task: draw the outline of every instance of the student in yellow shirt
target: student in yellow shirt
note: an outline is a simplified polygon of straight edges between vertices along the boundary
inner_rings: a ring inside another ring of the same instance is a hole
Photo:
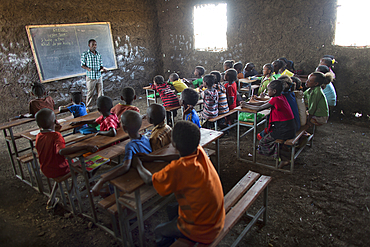
[[[178,93],[180,93],[186,88],[188,88],[188,86],[180,79],[178,74],[176,73],[172,73],[169,77],[169,79],[168,84],[173,85],[173,86]]]

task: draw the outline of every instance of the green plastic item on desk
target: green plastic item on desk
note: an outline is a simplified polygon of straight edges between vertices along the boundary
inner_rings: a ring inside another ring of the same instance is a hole
[[[150,98],[154,98],[154,94],[150,94],[146,97]],[[156,93],[156,96],[159,97],[159,93]]]
[[[240,113],[239,114],[239,121],[248,122],[254,122],[254,113],[242,112]],[[257,113],[257,121],[258,121],[264,117],[265,115],[261,113]]]

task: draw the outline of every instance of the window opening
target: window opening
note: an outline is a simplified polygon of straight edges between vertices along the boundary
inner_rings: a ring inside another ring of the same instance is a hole
[[[194,33],[195,41],[194,45],[196,50],[205,51],[221,52],[227,50],[227,14],[226,16],[227,4],[225,3],[221,3],[219,4],[206,4],[198,5],[194,6]]]

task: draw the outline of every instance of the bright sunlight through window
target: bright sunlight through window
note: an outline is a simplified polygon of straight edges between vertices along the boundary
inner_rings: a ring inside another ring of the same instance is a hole
[[[370,7],[370,0],[338,0],[337,13],[337,18],[335,38],[335,44],[342,46],[370,46],[370,32],[368,32],[368,18]]]
[[[195,49],[202,51],[211,51],[216,52],[225,51],[227,48],[227,39],[226,35],[227,27],[227,19],[226,12],[227,6],[226,2],[221,4],[210,4],[196,5],[194,8],[194,23]]]

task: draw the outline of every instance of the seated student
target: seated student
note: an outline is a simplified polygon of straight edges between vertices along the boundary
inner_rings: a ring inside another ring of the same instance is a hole
[[[326,85],[324,83],[322,86],[323,91],[325,96],[326,97],[329,108],[332,107],[336,106],[336,102],[337,98],[336,92],[334,86],[332,82],[330,82],[330,83]],[[330,72],[330,68],[325,65],[321,65],[316,68],[316,71],[321,72],[325,74],[329,72]],[[334,74],[333,77],[334,79]]]
[[[154,127],[151,132],[151,135],[149,139],[151,145],[152,151],[158,150],[171,143],[171,134],[172,128],[165,123],[165,118],[166,112],[163,106],[155,103],[150,105],[147,109],[147,116],[149,123],[153,124],[155,126]]]
[[[212,75],[205,75],[203,79],[204,83],[206,84],[207,88],[206,90],[202,92],[203,103],[204,107],[201,116],[206,120],[213,118],[218,116],[218,93],[216,89],[212,86],[215,84],[215,77]]]
[[[138,107],[132,105],[133,102],[136,98],[135,90],[131,87],[125,87],[122,89],[121,96],[121,100],[125,101],[126,104],[119,103],[116,105],[111,109],[111,113],[114,113],[118,118],[119,123],[121,120],[121,115],[127,110],[132,110],[137,112],[140,113],[140,111]]]
[[[54,110],[54,105],[55,105],[54,101],[51,96],[46,96],[46,91],[44,85],[40,83],[36,82],[32,85],[32,95],[36,96],[36,99],[34,99],[29,102],[29,112],[30,116],[29,117],[34,117],[37,112],[41,109],[46,108],[53,110]],[[27,115],[21,115],[21,117],[27,117],[29,116]]]
[[[185,89],[189,87],[179,78],[179,77],[177,73],[173,73],[169,76],[169,80],[168,84],[173,85],[173,86],[178,93],[180,93]]]
[[[281,76],[281,70],[284,69],[285,65],[283,61],[279,60],[276,60],[272,62],[272,63],[274,70],[273,76],[276,80],[277,79]]]
[[[255,69],[255,65],[252,63],[248,63],[245,65],[244,72],[244,78],[246,78],[257,75],[258,73]]]
[[[87,115],[87,112],[85,104],[82,101],[82,93],[77,91],[78,92],[71,92],[71,99],[72,103],[66,106],[61,106],[59,107],[59,111],[60,113],[69,111],[73,114],[74,118]],[[75,127],[73,133],[75,133],[79,131],[80,129],[84,127],[85,126]]]
[[[111,113],[111,109],[113,105],[112,100],[110,97],[106,96],[100,96],[97,101],[97,103],[98,111],[103,115],[98,118],[94,120],[90,120],[74,122],[71,122],[71,125],[84,124],[99,124],[100,126],[100,131],[96,134],[103,135],[112,137],[116,136],[116,131],[119,126],[119,122],[117,116],[113,113]]]
[[[179,106],[179,102],[178,98],[173,92],[170,88],[165,82],[163,76],[159,75],[158,75],[153,78],[153,83],[151,86],[152,89],[156,90],[159,94],[165,108],[168,107],[175,107]],[[167,124],[171,124],[171,113],[167,111]],[[176,117],[177,115],[177,110],[173,110],[173,116]]]
[[[294,117],[295,127],[295,131],[297,131],[300,129],[301,125],[298,107],[294,91],[295,89],[295,85],[292,80],[291,78],[286,75],[283,75],[278,79],[285,82],[285,88],[283,89],[282,96],[283,94],[286,98],[292,110]]]
[[[228,69],[226,72],[225,77],[225,81],[227,81],[227,83],[225,85],[226,90],[227,94],[227,98],[229,109],[229,110],[233,110],[237,105],[236,101],[237,99],[237,82],[236,84],[237,77],[237,73],[235,69]]]
[[[121,119],[122,127],[125,132],[129,134],[130,142],[126,144],[125,149],[125,155],[121,166],[107,173],[105,177],[100,179],[95,185],[92,190],[94,195],[96,196],[100,194],[102,190],[103,186],[106,182],[122,175],[130,169],[132,160],[134,155],[138,153],[151,153],[152,151],[150,144],[150,142],[148,138],[139,134],[139,130],[141,126],[142,122],[142,118],[140,114],[135,111],[127,110],[122,114]]]
[[[235,63],[233,67],[234,67],[234,68],[237,72],[238,73],[237,78],[240,79],[244,78],[243,70],[243,66],[241,62],[236,62],[238,63]]]
[[[184,110],[182,119],[188,121],[190,121],[197,125],[200,129],[201,127],[199,117],[195,109],[194,108],[197,103],[199,99],[199,95],[198,94],[195,90],[191,88],[188,88],[183,90],[180,97],[180,105],[184,107]]]
[[[302,89],[303,89],[301,80],[297,77],[291,77],[291,78],[294,84],[295,82],[295,88],[294,92],[298,108],[301,126],[305,125],[307,122],[307,118],[306,107],[304,102],[304,98]]]
[[[68,162],[63,155],[72,154],[82,150],[85,150],[89,152],[96,152],[99,148],[90,145],[65,148],[65,142],[63,137],[60,133],[55,131],[56,121],[54,111],[47,108],[43,108],[37,112],[35,117],[37,124],[41,129],[36,138],[36,142],[35,146],[39,157],[39,161],[41,170],[44,175],[49,178],[55,178],[66,175],[70,172]],[[47,203],[47,210],[55,207],[59,199],[55,199],[56,191],[57,193],[58,183],[55,183]]]
[[[308,107],[308,111],[309,115],[308,114],[307,124],[311,125],[313,124],[318,125],[326,124],[329,116],[329,111],[327,101],[321,87],[323,85],[329,84],[333,79],[333,74],[329,72],[329,73],[324,74],[320,72],[312,72],[309,76],[306,82],[306,87],[308,88],[304,93],[304,98],[306,103]]]
[[[292,60],[288,60],[288,62],[286,68],[291,72],[294,74],[295,74],[296,70],[295,72],[294,63]]]
[[[257,77],[258,80],[261,80],[261,83],[257,93],[257,95],[261,95],[262,93],[266,93],[267,91],[268,84],[272,81],[276,79],[272,76],[274,69],[272,64],[268,63],[263,66],[263,76],[261,77]]]
[[[294,73],[293,73],[290,71],[289,71],[287,67],[289,62],[288,61],[285,57],[280,57],[282,58],[277,59],[283,62],[283,67],[280,69],[279,74],[284,75],[286,75],[290,77],[294,75]]]
[[[218,115],[220,115],[225,114],[229,112],[229,108],[227,98],[226,89],[221,83],[221,76],[220,72],[216,71],[211,71],[213,72],[209,73],[215,77],[215,81],[214,88],[216,88],[219,97],[218,100]]]
[[[194,72],[194,76],[199,79],[197,79],[192,82],[192,83],[194,87],[195,88],[196,88],[200,87],[203,83],[203,78],[202,78],[205,72],[205,71],[204,67],[200,66],[196,66]]]
[[[226,60],[225,62],[224,60],[223,66],[224,72],[221,73],[221,80],[222,82],[226,79],[224,79],[225,74],[228,69],[233,68],[235,61],[233,60]]]
[[[330,55],[324,55],[320,60],[319,66],[322,65],[326,65],[333,74],[333,79],[337,78],[336,77],[336,76],[333,70],[331,69],[333,69],[335,64],[338,63],[335,59],[334,56]]]
[[[133,162],[139,173],[139,174],[146,184],[152,185],[161,196],[165,196],[174,193],[177,199],[178,207],[172,207],[172,212],[168,210],[169,222],[163,223],[157,226],[154,231],[157,246],[167,246],[173,242],[175,238],[179,237],[206,244],[213,242],[217,237],[223,228],[225,217],[224,203],[222,186],[218,175],[214,167],[201,146],[199,146],[200,138],[200,132],[196,125],[188,121],[179,121],[173,129],[172,138],[173,145],[180,154],[180,158],[178,155],[145,155],[136,156]],[[153,174],[144,167],[139,158],[144,161],[163,160],[172,162],[160,171]]]
[[[268,86],[268,96],[271,97],[270,101],[260,106],[255,106],[251,103],[242,102],[242,106],[246,106],[248,108],[259,111],[266,109],[271,108],[269,119],[269,127],[259,134],[262,137],[259,143],[258,152],[263,155],[272,156],[275,158],[281,158],[277,156],[277,149],[278,145],[275,142],[276,139],[280,139],[284,140],[291,139],[295,137],[295,129],[294,116],[290,106],[287,100],[281,93],[285,87],[285,83],[280,80],[273,80]],[[289,164],[289,161],[280,162],[280,167]]]

